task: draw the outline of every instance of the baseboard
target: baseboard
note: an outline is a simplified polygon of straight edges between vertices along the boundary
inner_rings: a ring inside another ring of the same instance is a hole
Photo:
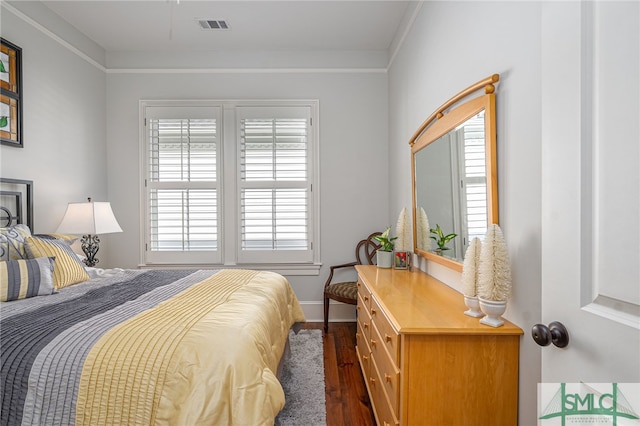
[[[338,302],[331,301],[329,312],[329,322],[356,322],[356,309],[355,305],[346,304]],[[323,312],[323,303],[315,301],[299,301],[308,322],[322,322],[324,317]]]

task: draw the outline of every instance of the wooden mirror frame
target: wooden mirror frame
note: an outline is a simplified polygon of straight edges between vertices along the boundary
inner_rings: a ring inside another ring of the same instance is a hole
[[[496,128],[495,83],[499,81],[499,75],[495,74],[478,82],[462,91],[446,102],[425,120],[410,139],[411,153],[413,230],[414,252],[427,260],[435,262],[462,273],[462,263],[450,258],[435,254],[417,247],[417,212],[415,154],[450,131],[463,123],[468,119],[483,110],[485,111],[485,149],[487,193],[487,216],[488,224],[498,224],[497,164],[496,157]],[[485,93],[462,104],[458,103],[483,88]],[[460,104],[452,109],[455,104]]]

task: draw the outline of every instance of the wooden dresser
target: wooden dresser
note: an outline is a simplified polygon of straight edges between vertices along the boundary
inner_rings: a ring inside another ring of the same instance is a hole
[[[357,352],[378,425],[437,426],[462,425],[466,426],[517,425],[519,340],[524,331],[507,321],[502,327],[494,328],[480,324],[479,319],[463,315],[466,308],[461,294],[425,273],[406,270],[383,269],[372,266],[358,265],[358,301]]]

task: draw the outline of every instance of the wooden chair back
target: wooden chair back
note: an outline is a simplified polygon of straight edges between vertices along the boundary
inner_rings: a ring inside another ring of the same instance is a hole
[[[376,254],[376,250],[380,248],[380,244],[372,238],[381,234],[381,232],[374,232],[365,239],[359,242],[356,247],[356,258],[358,264],[374,264],[374,258]]]

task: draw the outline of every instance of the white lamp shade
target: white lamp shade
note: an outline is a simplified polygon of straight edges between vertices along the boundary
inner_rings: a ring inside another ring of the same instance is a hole
[[[64,216],[56,232],[67,234],[89,234],[93,235],[110,233],[123,232],[115,217],[109,202],[85,202],[83,203],[69,203]]]

